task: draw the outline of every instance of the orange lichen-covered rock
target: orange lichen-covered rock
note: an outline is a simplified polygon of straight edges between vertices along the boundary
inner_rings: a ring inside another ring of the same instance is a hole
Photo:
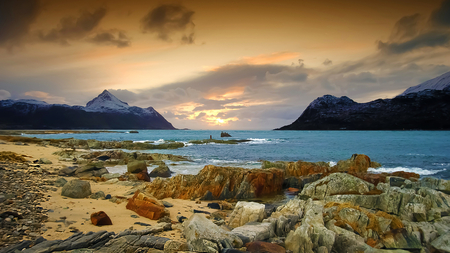
[[[281,191],[284,178],[284,170],[275,168],[267,169],[255,169],[251,170],[247,169],[232,167],[220,167],[211,165],[207,165],[196,175],[184,175],[180,174],[168,179],[157,178],[151,183],[146,186],[145,191],[158,199],[170,197],[183,199],[200,198],[208,200],[219,199],[243,199],[263,196]]]
[[[292,177],[290,176],[298,177],[311,175],[316,174],[329,174],[333,172],[336,172],[337,170],[331,167],[328,163],[324,162],[315,162],[317,163],[301,161],[300,159],[300,161],[287,163],[286,168],[286,177]]]
[[[99,226],[108,225],[112,225],[112,222],[108,215],[103,211],[98,211],[100,212],[92,213],[91,216],[91,221],[93,225]]]
[[[339,161],[335,167],[336,167],[339,172],[358,173],[367,172],[368,168],[373,164],[368,156],[363,154],[353,154],[351,158],[347,160],[343,160]]]
[[[165,216],[169,216],[170,214],[168,210],[166,210],[162,202],[158,200],[153,197],[141,192],[139,190],[135,192],[133,197],[129,199],[126,208],[135,212],[141,216],[146,217],[153,220],[157,220]]]

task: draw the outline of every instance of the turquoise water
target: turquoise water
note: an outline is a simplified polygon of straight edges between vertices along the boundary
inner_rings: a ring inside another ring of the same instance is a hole
[[[175,150],[149,150],[140,152],[168,153],[187,156],[193,161],[191,162],[170,163],[169,168],[178,173],[195,174],[207,164],[226,166],[236,166],[250,168],[260,168],[260,160],[280,161],[294,161],[301,160],[314,162],[323,161],[334,163],[341,160],[350,158],[353,153],[365,154],[384,166],[376,171],[392,172],[400,170],[414,172],[424,175],[448,179],[450,178],[450,131],[226,131],[234,137],[228,139],[248,139],[252,141],[235,145],[219,144],[191,145]],[[41,138],[68,138],[73,137],[79,139],[150,141],[163,142],[169,140],[186,142],[190,140],[209,139],[210,134],[215,139],[220,139],[220,131],[208,130],[140,130],[138,134],[130,134],[125,131],[118,133],[70,134],[32,135]],[[126,169],[117,166],[118,171]]]

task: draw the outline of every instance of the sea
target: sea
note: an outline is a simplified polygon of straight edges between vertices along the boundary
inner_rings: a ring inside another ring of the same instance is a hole
[[[450,179],[450,131],[272,131],[245,131],[233,130],[225,131],[233,137],[229,138],[220,138],[221,131],[211,130],[139,130],[139,133],[131,133],[127,130],[119,130],[118,132],[50,134],[26,135],[41,138],[49,138],[58,139],[62,138],[93,139],[105,141],[114,141],[131,140],[137,142],[151,141],[157,143],[163,143],[167,141],[177,141],[186,143],[184,148],[169,150],[139,150],[139,152],[158,153],[166,153],[185,156],[191,161],[176,162],[166,161],[170,169],[176,173],[187,174],[196,174],[206,165],[227,166],[249,168],[261,168],[261,160],[276,161],[296,161],[301,160],[311,162],[324,161],[334,165],[340,160],[348,159],[354,154],[366,154],[374,161],[381,163],[381,168],[370,168],[369,170],[376,173],[401,171],[414,172],[421,175],[445,179]],[[209,139],[211,135],[213,139],[227,139],[248,140],[250,141],[237,144],[190,144],[189,140],[196,140]],[[126,171],[126,166],[107,167],[111,173],[122,173]],[[129,152],[133,150],[123,150]]]

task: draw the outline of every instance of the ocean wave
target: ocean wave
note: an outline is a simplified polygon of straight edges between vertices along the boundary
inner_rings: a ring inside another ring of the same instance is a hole
[[[432,175],[442,171],[444,170],[429,170],[416,167],[399,167],[389,168],[385,168],[381,167],[383,168],[369,168],[368,171],[376,173],[390,173],[400,171],[411,172],[416,173],[420,175]]]
[[[337,165],[337,162],[331,161],[328,162],[330,167],[334,167],[333,166]]]

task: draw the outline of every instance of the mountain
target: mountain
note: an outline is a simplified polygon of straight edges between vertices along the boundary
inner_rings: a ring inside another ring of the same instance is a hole
[[[80,106],[72,106],[61,104],[49,104],[45,102],[31,99],[12,100],[10,99],[0,101],[0,114],[3,118],[0,122],[0,129],[175,129],[169,122],[152,107],[144,108],[133,106],[129,106],[127,103],[120,100],[105,89],[100,95],[87,103],[86,107]]]
[[[416,86],[409,88],[404,92],[398,96],[392,99],[379,99],[366,103],[358,103],[349,98],[344,96],[339,98],[331,95],[326,95],[318,98],[309,105],[297,120],[290,124],[275,130],[391,130],[415,129],[426,130],[450,130],[450,72]]]
[[[404,91],[400,96],[403,96],[412,93],[416,93],[425,90],[443,90],[446,88],[450,87],[450,72],[447,72],[447,73],[427,81],[416,86],[411,87]]]

